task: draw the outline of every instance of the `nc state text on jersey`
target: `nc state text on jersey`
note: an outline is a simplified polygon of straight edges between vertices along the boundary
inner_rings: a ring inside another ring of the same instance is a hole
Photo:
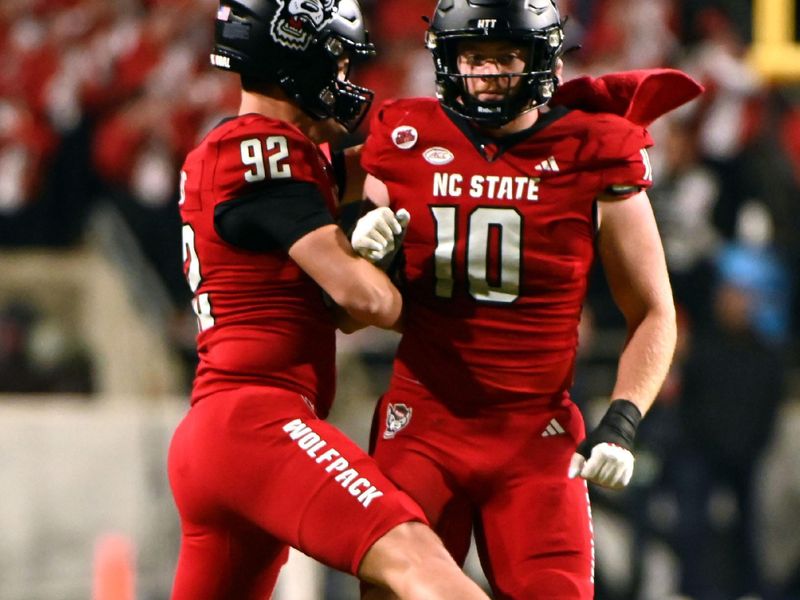
[[[467,188],[464,176],[459,173],[448,173],[436,172],[433,178],[433,197],[460,197],[466,192],[471,198],[490,200],[516,200],[539,201],[539,178],[520,176],[472,175],[469,180]]]

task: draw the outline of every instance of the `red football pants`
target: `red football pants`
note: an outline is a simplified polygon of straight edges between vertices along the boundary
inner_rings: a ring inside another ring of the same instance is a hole
[[[356,575],[362,557],[375,541],[398,524],[413,520],[426,521],[419,507],[385,478],[370,457],[332,425],[318,419],[299,394],[274,388],[248,387],[207,397],[193,406],[175,431],[170,449],[168,465],[170,482],[181,519],[182,537],[172,600],[267,600],[270,596],[290,545],[332,567]]]
[[[585,481],[567,479],[568,464],[578,442],[584,438],[584,423],[578,408],[568,398],[557,404],[486,408],[456,415],[419,385],[394,376],[390,391],[382,398],[377,409],[373,431],[373,456],[389,478],[418,502],[456,560],[463,565],[473,530],[483,568],[497,600],[591,599],[593,595],[593,541],[589,500]]]

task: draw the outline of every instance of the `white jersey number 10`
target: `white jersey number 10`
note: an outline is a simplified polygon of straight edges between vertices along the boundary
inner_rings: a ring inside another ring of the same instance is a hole
[[[499,303],[510,303],[516,300],[519,294],[522,239],[522,215],[514,208],[477,207],[469,216],[466,234],[466,256],[463,262],[466,266],[469,293],[476,301]],[[445,298],[451,298],[453,294],[456,239],[458,235],[458,206],[431,206],[431,210],[435,221],[437,244],[434,255],[436,284],[435,295]],[[490,278],[489,247],[492,239],[498,239],[495,268],[496,276]]]

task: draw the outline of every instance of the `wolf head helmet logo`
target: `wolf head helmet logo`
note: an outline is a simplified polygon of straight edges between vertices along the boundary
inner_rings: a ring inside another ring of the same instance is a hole
[[[278,8],[271,22],[270,33],[274,40],[284,46],[296,50],[305,50],[321,29],[332,19],[335,0],[277,0]]]

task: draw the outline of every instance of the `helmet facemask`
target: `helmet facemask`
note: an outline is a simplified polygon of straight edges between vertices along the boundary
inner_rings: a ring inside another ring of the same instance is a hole
[[[325,59],[310,63],[301,77],[295,73],[283,77],[279,82],[285,91],[297,101],[308,114],[317,119],[333,118],[349,132],[354,131],[366,116],[375,94],[370,90],[354,83],[348,79],[352,65],[374,55],[374,48],[370,42],[358,43],[331,32],[320,44]]]
[[[427,33],[426,44],[434,59],[437,84],[437,96],[443,105],[479,125],[494,128],[504,125],[526,112],[542,106],[550,100],[558,84],[556,73],[557,62],[563,48],[564,38],[561,20],[553,0],[487,0],[480,2],[468,0],[440,0],[431,26]],[[515,73],[481,74],[460,73],[457,55],[463,42],[504,41],[522,49],[525,66],[523,70]],[[476,78],[506,80],[519,79],[515,88],[500,100],[481,101],[469,92],[468,81]]]

